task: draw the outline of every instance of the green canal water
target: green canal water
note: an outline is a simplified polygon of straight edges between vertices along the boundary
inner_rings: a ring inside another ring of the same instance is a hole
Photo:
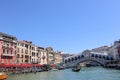
[[[120,70],[110,69],[108,69],[100,67],[91,67],[87,68],[83,68],[79,71],[81,72],[72,72],[72,70],[70,69],[63,70],[57,71],[53,71],[43,72],[33,73],[19,74],[15,74],[9,75],[8,79],[6,80],[120,80]]]

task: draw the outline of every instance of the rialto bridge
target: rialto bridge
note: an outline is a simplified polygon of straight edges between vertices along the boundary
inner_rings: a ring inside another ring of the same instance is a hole
[[[101,54],[99,54],[95,52],[86,51],[85,53],[79,54],[74,56],[70,56],[70,57],[64,59],[64,66],[67,67],[71,67],[80,63],[88,61],[92,61],[98,63],[102,66],[104,67],[108,64],[112,62],[114,62],[114,58],[107,55]]]

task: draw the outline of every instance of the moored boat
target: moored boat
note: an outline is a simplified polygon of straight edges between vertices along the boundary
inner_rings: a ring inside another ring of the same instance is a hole
[[[54,69],[56,68],[52,69],[54,71],[58,71],[58,69]]]
[[[0,80],[8,79],[6,78],[8,77],[4,72],[0,72]]]

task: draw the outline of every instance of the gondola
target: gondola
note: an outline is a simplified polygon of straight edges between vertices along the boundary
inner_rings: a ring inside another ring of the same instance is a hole
[[[73,72],[79,72],[81,68],[80,66],[74,66],[72,69]]]

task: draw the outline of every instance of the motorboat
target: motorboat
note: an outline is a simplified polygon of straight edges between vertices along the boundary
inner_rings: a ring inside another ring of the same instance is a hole
[[[6,78],[8,77],[6,73],[2,72],[0,72],[0,80],[8,79]]]

